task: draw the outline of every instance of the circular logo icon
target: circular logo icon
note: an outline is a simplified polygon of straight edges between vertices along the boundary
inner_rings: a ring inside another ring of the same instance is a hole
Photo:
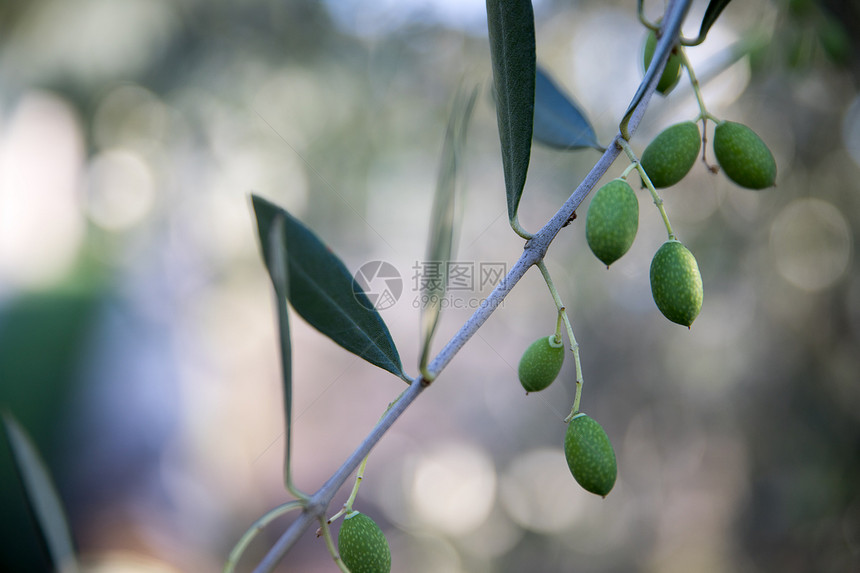
[[[359,303],[369,309],[384,310],[392,307],[401,296],[403,289],[403,283],[400,273],[392,264],[384,261],[371,261],[362,265],[354,275],[352,284],[354,296]]]

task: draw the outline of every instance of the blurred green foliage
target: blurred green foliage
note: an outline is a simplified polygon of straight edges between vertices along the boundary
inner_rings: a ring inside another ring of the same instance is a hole
[[[79,374],[100,293],[94,291],[65,292],[59,290],[26,294],[6,303],[0,312],[0,404],[16,415],[26,427],[45,458],[57,461],[64,458],[59,448],[64,445],[57,435],[69,422],[67,415],[70,397],[79,381]],[[42,554],[36,522],[30,518],[7,443],[4,439],[0,448],[0,504],[4,509],[0,523],[0,538],[5,548],[0,555],[0,569],[7,571],[47,571],[49,563]],[[51,467],[56,475],[63,476],[55,462]]]

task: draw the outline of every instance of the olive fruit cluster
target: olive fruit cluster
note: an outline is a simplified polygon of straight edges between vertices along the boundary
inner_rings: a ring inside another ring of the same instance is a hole
[[[703,298],[702,282],[695,256],[682,244],[672,237],[654,255],[650,269],[650,279],[653,298],[659,309],[670,321],[689,327],[700,312]],[[776,176],[776,163],[769,149],[753,130],[738,122],[720,121],[715,128],[713,142],[714,154],[719,165],[728,178],[738,185],[750,189],[762,189],[774,185]],[[698,125],[688,121],[670,126],[657,135],[643,152],[640,163],[655,188],[663,188],[676,184],[684,178],[693,166],[701,148],[701,138]]]
[[[721,121],[716,126],[713,139],[713,150],[719,165],[728,178],[741,187],[758,190],[774,186],[777,170],[774,158],[767,146],[753,130],[739,122]],[[643,152],[640,162],[655,188],[664,188],[674,185],[683,179],[692,168],[701,148],[701,138],[698,126],[694,122],[687,121],[670,126],[657,135]]]
[[[338,535],[338,551],[342,560],[352,573],[389,573],[391,569],[391,554],[389,545],[381,529],[369,516],[356,511],[346,514]]]
[[[658,308],[670,321],[689,327],[701,310],[703,295],[702,281],[695,258],[687,248],[676,240],[672,239],[663,244],[652,259],[650,277],[653,298]],[[638,201],[631,187],[623,179],[616,179],[601,187],[595,194],[589,207],[586,219],[586,236],[588,244],[595,256],[608,266],[628,251],[634,240],[638,227]],[[527,391],[542,389],[549,385],[558,373],[564,354],[559,352],[557,368],[550,358],[551,354],[545,338],[533,343],[525,353],[520,364],[520,379]]]
[[[587,491],[605,497],[612,489],[616,480],[617,468],[614,450],[604,430],[596,421],[582,413],[578,413],[569,421],[564,440],[564,450],[567,463],[573,477]],[[561,340],[555,334],[537,339],[527,348],[519,363],[519,377],[522,385],[529,392],[542,390],[550,385],[558,375],[563,362],[564,350]]]

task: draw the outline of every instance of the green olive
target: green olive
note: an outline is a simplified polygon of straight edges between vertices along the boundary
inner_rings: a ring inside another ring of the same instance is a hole
[[[701,138],[698,126],[694,122],[687,121],[670,126],[657,135],[646,148],[641,157],[641,164],[655,188],[663,188],[671,186],[682,180],[692,168],[698,156],[701,146]]]
[[[583,413],[578,413],[570,421],[567,428],[564,443],[564,451],[568,466],[575,480],[586,490],[597,495],[604,497],[612,490],[617,478],[617,463],[613,447],[607,435],[599,423]]]
[[[674,88],[678,84],[681,77],[681,72],[682,58],[673,52],[667,61],[666,65],[658,83],[656,90],[663,95],[668,95]],[[656,48],[657,40],[655,32],[651,30],[646,38],[643,53],[643,59],[644,69],[647,70],[653,57]]]
[[[650,279],[653,298],[659,310],[670,321],[689,327],[698,315],[702,307],[703,295],[703,285],[696,260],[692,253],[679,241],[673,239],[665,242],[653,257],[650,268]]]
[[[638,229],[639,203],[634,191],[624,179],[616,179],[601,187],[594,195],[589,206],[586,219],[586,238],[590,248],[597,258],[608,267],[626,253],[632,245]]]
[[[774,185],[777,168],[774,158],[767,146],[753,130],[743,124],[727,121],[723,121],[715,127],[713,142],[714,153],[719,164],[726,176],[741,187],[752,189],[762,189]]]
[[[338,534],[338,551],[342,560],[352,573],[389,573],[391,569],[391,554],[389,545],[380,527],[369,517],[355,510],[346,516]]]
[[[532,343],[524,352],[519,363],[518,371],[519,379],[526,392],[534,392],[542,390],[549,386],[559,374],[563,363],[565,350],[561,340],[557,340],[554,334],[539,339]]]

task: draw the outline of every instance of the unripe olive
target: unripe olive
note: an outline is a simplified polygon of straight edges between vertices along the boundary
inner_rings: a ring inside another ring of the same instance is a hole
[[[653,298],[661,313],[672,322],[689,327],[700,312],[703,299],[703,285],[695,257],[683,244],[671,238],[661,246],[653,257],[650,268],[650,279]]]
[[[639,203],[634,191],[624,179],[615,179],[601,187],[595,194],[589,206],[586,221],[586,236],[588,244],[595,256],[608,266],[617,260],[627,252],[633,243],[638,229]]]
[[[701,147],[701,138],[698,126],[694,122],[687,121],[670,126],[657,135],[646,148],[641,157],[641,164],[655,188],[664,188],[676,184],[689,172],[696,160]]]
[[[371,518],[359,512],[355,511],[346,515],[338,535],[338,551],[342,560],[352,573],[389,573],[391,568],[391,554],[389,545],[381,529]]]
[[[743,187],[751,189],[761,189],[772,186],[775,181],[777,167],[772,154],[766,145],[753,130],[742,124],[723,120],[714,130],[713,147],[717,161],[725,174],[734,182]]]
[[[561,339],[556,339],[555,334],[539,339],[532,343],[524,352],[519,363],[518,371],[519,379],[524,389],[528,392],[533,392],[542,390],[549,386],[559,374],[563,363],[565,351]]]
[[[586,490],[597,495],[604,497],[611,491],[615,483],[617,475],[617,463],[613,447],[607,435],[599,423],[583,413],[578,413],[569,422],[564,441],[564,448],[567,464],[575,480]]]
[[[681,77],[681,72],[682,58],[673,52],[667,61],[666,65],[658,83],[656,90],[663,95],[666,95],[673,90],[678,83]],[[643,56],[644,69],[647,70],[653,57],[656,47],[657,41],[656,34],[653,30],[648,33],[644,47]]]

